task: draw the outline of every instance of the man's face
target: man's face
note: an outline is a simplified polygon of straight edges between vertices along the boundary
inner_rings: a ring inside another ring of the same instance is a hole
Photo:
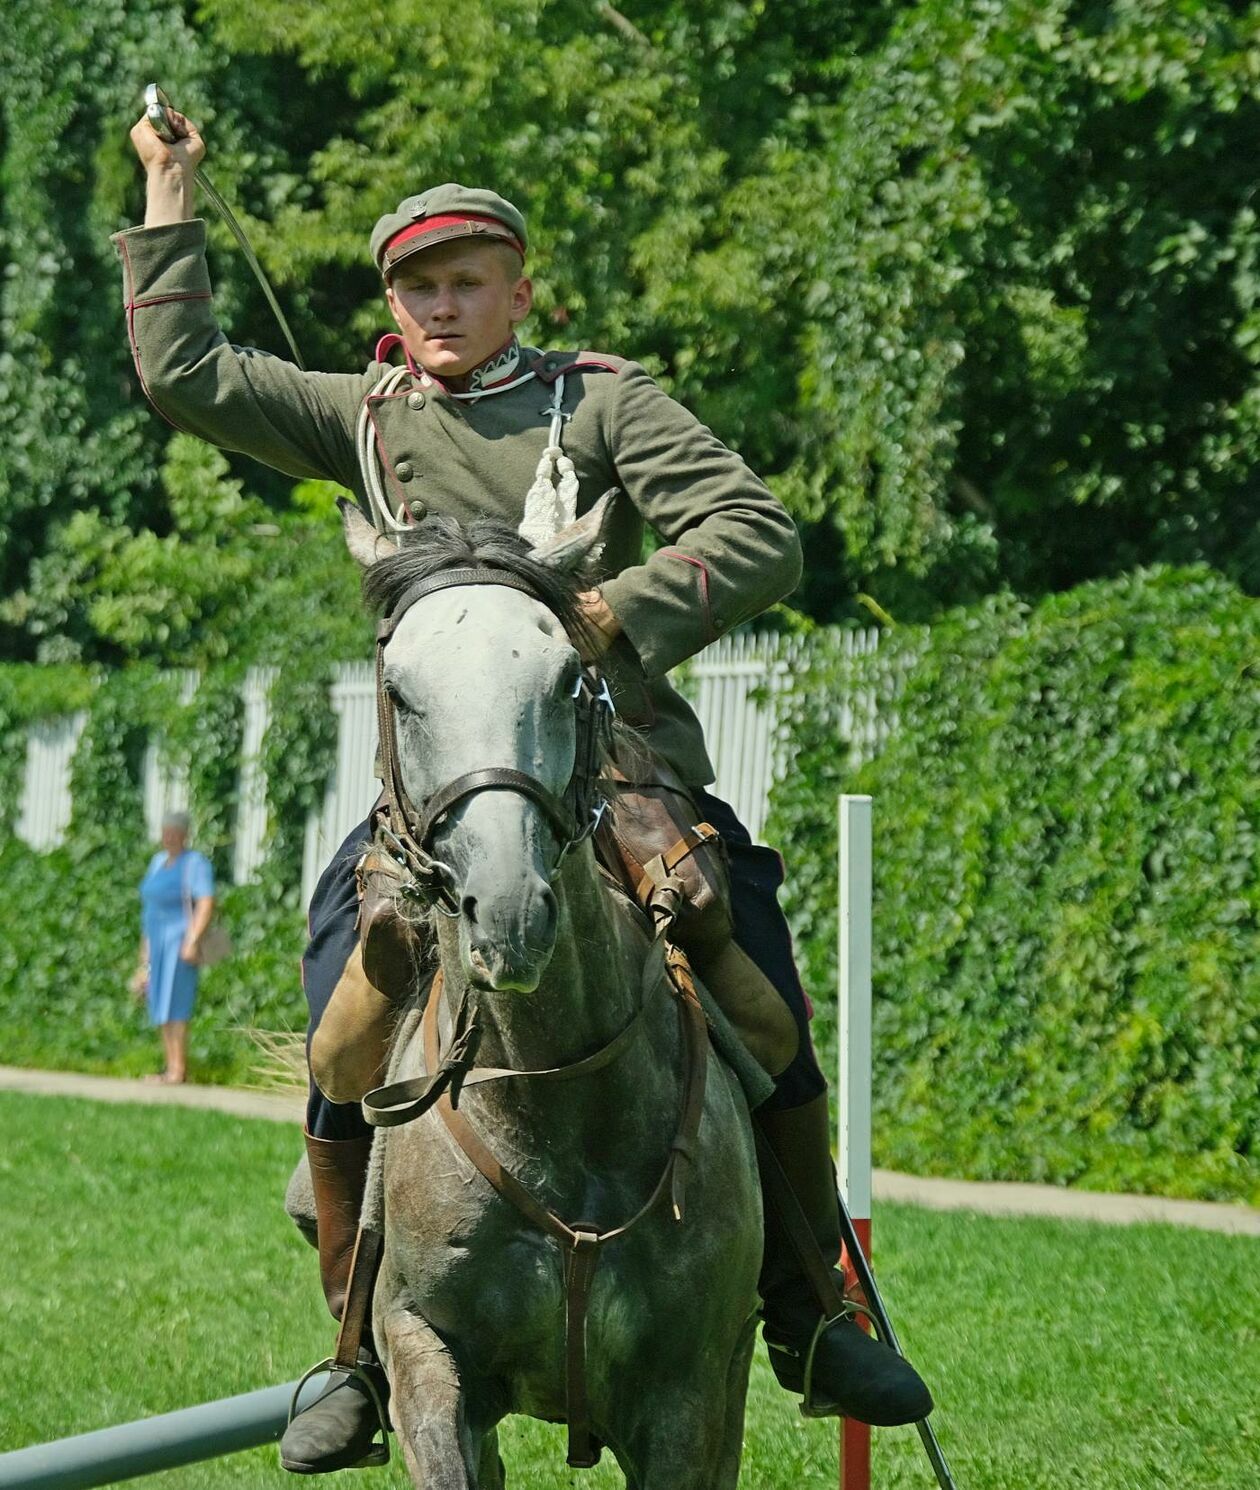
[[[514,274],[511,256],[496,244],[455,240],[416,253],[399,267],[386,291],[390,308],[409,352],[419,366],[441,378],[456,378],[471,371],[509,341],[515,326],[531,311],[533,290],[529,280]]]

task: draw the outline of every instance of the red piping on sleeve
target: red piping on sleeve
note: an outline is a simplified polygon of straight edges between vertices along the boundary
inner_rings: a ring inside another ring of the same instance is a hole
[[[212,298],[208,292],[190,292],[190,293],[148,297],[142,299],[129,301],[127,307],[130,310],[155,306],[167,303],[201,300],[208,300]]]
[[[134,279],[128,250],[125,238],[119,238],[119,244],[122,251],[127,292],[125,306],[129,342],[138,379],[146,399],[163,420],[179,432],[188,432],[168,417],[155,401],[145,378],[134,330],[134,320],[136,304],[132,294]],[[209,298],[207,297],[185,297],[189,298]]]
[[[708,567],[701,560],[684,554],[672,548],[666,548],[659,551],[664,555],[674,558],[692,566],[699,571],[699,583],[706,628],[709,641],[718,640],[719,633],[714,624],[711,608]]]

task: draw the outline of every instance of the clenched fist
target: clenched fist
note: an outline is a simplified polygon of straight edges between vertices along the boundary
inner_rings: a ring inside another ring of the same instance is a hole
[[[153,129],[145,115],[130,130],[131,142],[146,172],[147,199],[145,225],[151,228],[192,218],[195,189],[194,180],[196,169],[206,152],[205,143],[196,125],[185,116],[173,109],[168,111],[168,117],[178,138],[172,143],[164,142]]]

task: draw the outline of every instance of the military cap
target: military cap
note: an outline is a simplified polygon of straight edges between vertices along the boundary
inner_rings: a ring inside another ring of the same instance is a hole
[[[371,253],[386,280],[403,260],[420,251],[457,238],[473,238],[506,242],[524,256],[526,245],[525,221],[519,210],[501,196],[487,189],[467,187],[450,181],[403,200],[395,211],[381,216],[371,234]]]

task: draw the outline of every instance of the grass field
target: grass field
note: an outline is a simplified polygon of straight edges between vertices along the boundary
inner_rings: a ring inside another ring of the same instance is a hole
[[[318,1298],[313,1254],[292,1230],[279,1201],[301,1140],[283,1125],[181,1110],[0,1095],[0,1451],[290,1380],[331,1346]],[[875,1259],[899,1332],[939,1398],[937,1429],[961,1490],[1138,1490],[1260,1486],[1260,1242],[1154,1226],[1124,1228],[936,1213],[889,1205],[876,1217]],[[804,1422],[774,1383],[759,1351],[750,1404],[742,1487],[759,1490],[819,1490],[836,1484],[836,1425]],[[511,1483],[533,1490],[610,1490],[623,1482],[611,1464],[583,1474],[563,1466],[562,1431],[513,1419],[505,1436]],[[270,1448],[152,1478],[172,1490],[293,1486]],[[912,1428],[876,1434],[874,1480],[879,1490],[935,1484]],[[342,1481],[360,1490],[407,1485],[398,1456],[390,1467]]]

